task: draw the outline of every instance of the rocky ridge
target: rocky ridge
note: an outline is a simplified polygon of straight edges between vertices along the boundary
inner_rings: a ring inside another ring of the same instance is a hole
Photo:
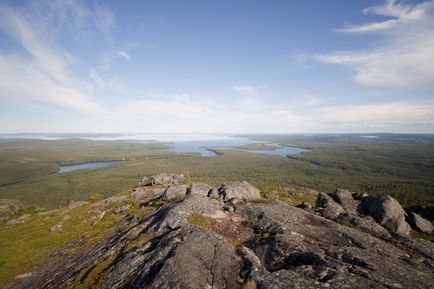
[[[426,240],[409,237],[410,227],[406,219],[418,230],[430,230],[428,221],[419,216],[408,216],[396,200],[389,196],[379,197],[339,190],[331,194],[319,193],[315,207],[305,204],[300,208],[288,206],[278,201],[262,199],[258,189],[244,181],[227,182],[216,187],[201,183],[186,184],[184,176],[163,174],[144,178],[129,196],[115,196],[95,204],[94,209],[128,199],[143,201],[140,211],[128,214],[117,224],[112,233],[86,247],[85,237],[53,254],[48,264],[23,277],[13,288],[264,288],[431,288],[434,283],[434,244]]]

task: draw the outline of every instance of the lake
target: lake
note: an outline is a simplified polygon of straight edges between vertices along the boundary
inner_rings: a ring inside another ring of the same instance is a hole
[[[294,147],[290,147],[282,146],[276,143],[264,143],[270,146],[279,147],[276,149],[265,150],[261,150],[243,149],[238,147],[253,143],[262,143],[245,138],[237,137],[230,137],[222,139],[207,140],[191,141],[177,141],[172,143],[166,144],[170,148],[167,150],[182,153],[194,152],[198,153],[202,156],[208,157],[217,156],[217,154],[213,149],[227,149],[236,150],[259,154],[277,155],[283,157],[293,154],[297,154],[312,151],[305,148]]]
[[[121,161],[97,161],[93,162],[89,162],[73,164],[63,165],[60,166],[60,170],[56,173],[65,173],[77,170],[85,169],[89,169],[107,166],[120,162]]]

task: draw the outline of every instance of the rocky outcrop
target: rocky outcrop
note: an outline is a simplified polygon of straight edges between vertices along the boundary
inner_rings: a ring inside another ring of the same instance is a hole
[[[413,212],[411,212],[408,217],[408,220],[411,226],[418,231],[424,233],[428,234],[432,234],[434,231],[434,227],[432,223],[428,220]]]
[[[11,199],[0,199],[0,221],[7,220],[15,214],[22,208],[23,208],[23,204],[19,200]]]
[[[390,233],[389,239],[376,237],[357,228],[327,219],[317,213],[286,205],[276,201],[259,201],[259,190],[245,182],[231,183],[220,186],[220,197],[210,190],[205,194],[207,187],[201,185],[200,193],[187,193],[157,207],[157,203],[143,202],[154,207],[145,206],[134,214],[128,215],[114,227],[112,233],[89,246],[84,238],[54,253],[49,263],[20,280],[13,288],[151,288],[211,288],[337,288],[431,288],[434,281],[434,245],[430,242]],[[341,206],[336,219],[352,213],[328,195],[322,194],[318,206]],[[242,200],[231,204],[236,208],[232,211],[225,210],[229,199]],[[73,254],[69,253],[71,248],[83,248]],[[373,218],[366,218],[383,229]],[[153,198],[163,197],[164,193]]]
[[[316,211],[324,217],[338,222],[357,227],[366,232],[382,238],[390,238],[388,231],[408,235],[410,232],[410,227],[405,220],[406,213],[399,203],[393,198],[389,196],[369,196],[365,193],[354,193],[347,190],[340,189],[329,195],[324,193],[320,193],[317,198]]]
[[[357,211],[359,204],[358,200],[354,198],[353,193],[347,190],[339,189],[333,193],[332,192],[331,197],[343,207],[349,213],[355,214]]]
[[[203,183],[195,183],[193,184],[192,184],[188,187],[187,194],[195,195],[208,196],[213,187],[207,184]]]
[[[160,195],[162,193],[166,190],[166,187],[147,187],[139,186],[134,188],[132,193],[131,194],[131,198],[137,200],[144,200],[156,195]]]
[[[341,205],[336,202],[328,195],[324,193],[320,193],[317,198],[316,206],[320,212],[321,215],[329,219],[336,219],[340,214],[344,213],[344,209]]]
[[[360,206],[360,211],[368,215],[372,216],[375,220],[377,222],[391,231],[403,234],[408,235],[411,229],[407,222],[405,220],[406,213],[397,200],[396,200],[390,196],[369,196],[362,199]]]
[[[178,185],[170,185],[163,193],[163,199],[167,201],[173,200],[177,198],[180,198],[185,197],[185,196],[187,192],[187,185],[182,185],[176,184]]]
[[[259,190],[247,182],[243,181],[233,181],[224,183],[218,187],[218,191],[219,195],[223,197],[224,200],[230,200],[236,198],[247,200],[256,200],[261,198]]]
[[[183,184],[185,182],[185,178],[183,174],[169,174],[163,173],[161,174],[153,176],[145,177],[144,177],[140,183],[140,185],[145,186],[150,185],[152,186],[159,185]]]

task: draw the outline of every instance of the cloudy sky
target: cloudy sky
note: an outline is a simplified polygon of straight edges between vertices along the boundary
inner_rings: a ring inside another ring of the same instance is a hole
[[[434,1],[386,1],[310,0],[288,1],[97,1],[52,0],[48,1],[0,1],[0,132],[212,132],[245,133],[354,132],[434,132]]]

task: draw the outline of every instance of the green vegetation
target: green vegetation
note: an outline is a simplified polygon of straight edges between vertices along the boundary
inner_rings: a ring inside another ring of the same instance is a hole
[[[434,242],[434,235],[430,235],[425,233],[419,232],[415,230],[411,230],[410,232],[410,236],[417,238],[419,238],[424,239],[429,241]]]
[[[143,158],[144,155],[149,156],[157,156],[162,154],[159,150],[166,146],[159,144],[151,144],[143,145],[138,143],[122,141],[97,141],[73,139],[69,140],[58,140],[54,141],[44,140],[20,140],[4,139],[0,141],[0,186],[11,183],[16,183],[33,177],[42,176],[57,172],[60,165],[93,161],[114,160],[127,160]]]
[[[266,198],[265,201],[273,200],[278,200],[291,206],[297,206],[303,203],[308,203],[313,206],[315,205],[317,196],[315,194],[306,192],[301,188],[297,187],[289,186],[284,188],[280,188],[277,190],[270,193],[266,194]]]
[[[360,230],[362,229],[357,225],[352,223],[352,222],[344,220],[340,220],[339,222],[338,220],[338,223],[347,227]]]
[[[103,260],[84,269],[78,274],[71,285],[66,288],[69,289],[98,289],[102,283],[106,274],[108,274],[109,270],[115,259],[113,255]]]
[[[113,231],[112,225],[123,217],[109,211],[98,222],[94,222],[88,212],[91,203],[71,210],[65,208],[31,214],[30,220],[20,224],[8,225],[7,222],[0,222],[0,287],[7,284],[13,280],[14,276],[30,271],[35,267],[45,262],[48,257],[53,251],[66,245],[76,240],[82,235],[85,240],[81,245],[72,248],[66,253],[71,254],[80,250],[84,250],[94,244],[101,238]],[[49,231],[50,227],[58,223],[62,223],[62,229],[58,231]],[[69,218],[65,218],[66,214]]]
[[[250,143],[252,144],[247,144],[242,146],[234,147],[236,148],[248,150],[276,150],[281,148],[279,147],[274,145],[270,145],[265,143]]]
[[[19,199],[25,204],[13,217],[29,213],[31,219],[21,224],[7,225],[5,221],[0,222],[0,286],[10,283],[15,275],[27,272],[46,261],[49,254],[82,236],[84,241],[64,253],[71,254],[85,250],[116,229],[114,225],[122,216],[113,213],[114,206],[122,206],[124,202],[108,206],[106,214],[98,222],[92,222],[89,214],[90,204],[69,210],[61,207],[75,201],[84,200],[94,202],[116,194],[127,194],[142,176],[165,172],[184,173],[191,182],[203,182],[216,185],[229,180],[245,180],[260,188],[264,198],[256,202],[266,203],[276,199],[291,205],[296,205],[306,202],[314,204],[316,197],[302,188],[306,187],[328,192],[341,188],[373,194],[389,194],[395,197],[406,207],[418,208],[418,212],[430,212],[434,206],[434,136],[412,136],[386,135],[376,139],[369,139],[354,135],[339,136],[320,135],[316,136],[251,136],[257,140],[274,142],[289,146],[309,147],[314,151],[284,158],[273,155],[264,155],[229,149],[217,149],[224,154],[216,157],[201,157],[196,154],[179,154],[161,151],[162,145],[118,142],[70,140],[54,141],[24,140],[0,140],[0,184],[17,183],[0,187],[0,198]],[[53,174],[60,164],[125,158],[127,161],[96,169],[80,170],[62,174]],[[89,278],[73,284],[74,288],[98,286],[99,279],[110,266],[109,258],[87,270]],[[208,228],[213,228],[213,220],[196,212],[188,217],[189,223]],[[139,203],[129,202],[131,208],[124,214],[147,214],[167,202],[160,201],[138,211]],[[430,236],[413,231],[412,236],[432,240]],[[62,230],[50,232],[50,227],[62,222]],[[264,149],[262,144],[249,144],[250,149]],[[265,234],[254,238],[259,242],[270,237]],[[234,247],[239,246],[240,240],[233,239]],[[140,242],[152,236],[143,236],[136,241]],[[349,227],[356,227],[350,223],[342,223]],[[66,214],[69,218],[64,220]]]
[[[189,223],[195,225],[200,226],[204,228],[210,229],[212,227],[214,220],[199,213],[194,212],[189,215],[187,219]]]
[[[321,191],[329,192],[339,188],[344,188],[354,191],[362,191],[372,194],[389,194],[397,198],[405,207],[422,205],[427,207],[434,206],[434,136],[386,136],[375,139],[362,138],[356,135],[281,136],[251,136],[258,140],[274,142],[290,146],[309,147],[314,151],[284,158],[272,155],[264,155],[227,149],[218,149],[225,154],[217,157],[201,157],[196,154],[179,154],[155,150],[162,147],[156,144],[137,144],[126,142],[86,141],[73,140],[51,141],[17,140],[0,141],[1,181],[12,180],[6,175],[14,175],[24,182],[0,188],[0,198],[12,198],[21,200],[26,204],[31,204],[46,208],[55,208],[77,200],[87,200],[90,194],[97,193],[107,197],[129,189],[136,184],[141,176],[163,172],[188,172],[192,182],[205,182],[215,185],[225,181],[243,179],[259,187],[264,194],[290,187],[308,187]],[[37,160],[26,163],[17,161],[32,157],[39,160],[44,159],[59,163],[73,163],[82,161],[125,158],[136,159],[97,169],[80,170],[62,174],[49,174],[47,169],[40,171]],[[32,172],[31,176],[19,173],[25,169]],[[16,162],[7,162],[11,159]]]

